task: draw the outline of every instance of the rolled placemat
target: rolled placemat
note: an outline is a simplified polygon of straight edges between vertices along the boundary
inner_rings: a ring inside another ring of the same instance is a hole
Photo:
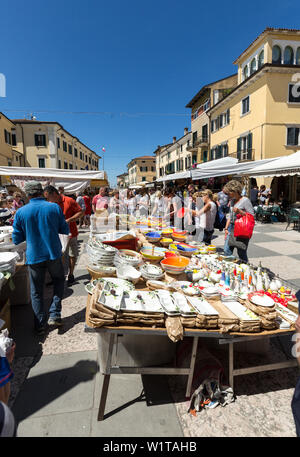
[[[252,303],[248,300],[245,301],[245,306],[259,316],[261,321],[261,325],[262,329],[267,330],[271,330],[279,328],[279,326],[278,322],[276,322],[277,315],[275,307],[275,305],[271,307],[265,307],[256,305]]]
[[[183,332],[184,334],[183,327],[181,321],[180,316],[168,316],[165,320],[165,324],[168,336],[171,340],[171,341],[176,342],[183,339]]]
[[[214,329],[218,328],[218,315],[205,315],[197,314],[196,319],[196,326],[197,328],[210,329]]]
[[[196,318],[194,317],[190,317],[192,318],[180,316],[180,319],[183,327],[189,328],[193,328],[196,327]]]
[[[221,333],[227,333],[231,331],[238,332],[240,328],[239,324],[239,320],[235,314],[234,314],[227,308],[224,305],[220,300],[214,300],[212,306],[215,308],[219,315],[218,316],[218,326],[220,330]]]

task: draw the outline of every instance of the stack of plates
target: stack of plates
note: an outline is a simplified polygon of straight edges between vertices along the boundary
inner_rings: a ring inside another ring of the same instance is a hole
[[[114,263],[115,266],[124,265],[126,264],[136,268],[141,262],[142,260],[140,254],[135,251],[134,251],[127,249],[121,249],[115,254]]]
[[[118,250],[114,247],[102,243],[98,241],[94,242],[90,241],[87,245],[87,252],[89,256],[90,264],[101,266],[108,266],[113,265],[115,255]]]
[[[0,252],[0,272],[7,272],[14,273],[16,263],[19,258],[19,254],[16,252]]]
[[[157,280],[161,279],[164,275],[164,273],[162,269],[158,266],[149,264],[145,264],[141,269],[141,273],[143,278],[147,280]]]

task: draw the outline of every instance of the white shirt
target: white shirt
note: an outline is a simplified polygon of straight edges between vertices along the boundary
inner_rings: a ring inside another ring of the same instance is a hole
[[[210,204],[210,208],[207,212],[200,215],[200,227],[207,230],[207,231],[211,231],[214,230],[214,224],[216,216],[217,211],[217,207],[215,203],[211,201]]]

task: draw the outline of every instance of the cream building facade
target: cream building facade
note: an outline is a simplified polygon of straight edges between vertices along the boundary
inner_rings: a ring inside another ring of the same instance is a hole
[[[172,143],[167,144],[163,146],[158,146],[155,152],[156,158],[156,177],[157,179],[161,178],[166,175],[170,174],[179,173],[191,169],[192,165],[197,162],[197,153],[191,153],[189,148],[191,144],[192,139],[192,135],[186,126],[184,129],[184,135],[177,140],[174,136]]]
[[[153,183],[156,179],[156,161],[155,156],[140,156],[142,157],[137,157],[133,159],[129,162],[127,166],[128,170],[128,182],[129,186],[136,185],[143,182],[148,182]]]
[[[25,166],[30,167],[67,169],[80,170],[99,170],[99,156],[84,144],[76,137],[64,129],[62,125],[57,122],[46,122],[34,120],[20,119],[11,120],[13,121],[16,133],[16,150],[23,155]]]
[[[129,178],[128,173],[124,173],[122,174],[117,176],[117,188],[122,189],[124,188],[128,188],[129,182]]]
[[[209,160],[210,140],[210,122],[208,114],[208,110],[231,92],[237,85],[238,75],[234,74],[227,77],[203,86],[200,90],[185,107],[190,108],[192,112],[191,117],[191,133],[192,137],[188,149],[192,154],[197,156],[197,163],[205,162]]]

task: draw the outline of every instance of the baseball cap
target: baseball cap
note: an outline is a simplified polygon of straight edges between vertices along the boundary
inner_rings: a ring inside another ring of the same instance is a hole
[[[29,181],[24,184],[24,189],[26,193],[27,194],[33,194],[39,192],[43,193],[43,188],[41,183],[37,181]]]

